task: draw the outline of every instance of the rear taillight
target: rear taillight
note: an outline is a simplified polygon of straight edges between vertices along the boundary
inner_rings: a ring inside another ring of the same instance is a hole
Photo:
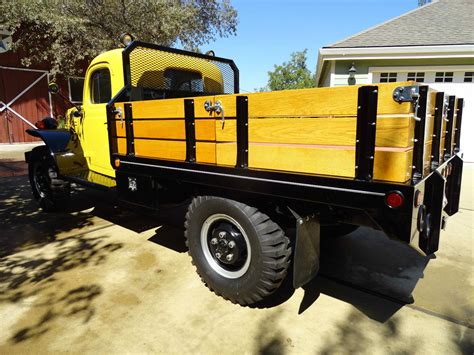
[[[397,208],[401,206],[404,202],[404,197],[401,192],[395,191],[396,192],[391,192],[387,194],[385,199],[387,206],[389,206],[391,208]]]

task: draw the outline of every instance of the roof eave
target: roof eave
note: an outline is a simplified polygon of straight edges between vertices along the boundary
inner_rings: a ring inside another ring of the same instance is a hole
[[[374,59],[393,59],[436,58],[464,58],[469,57],[474,58],[474,44],[463,44],[459,45],[437,45],[415,46],[370,47],[356,47],[344,48],[338,47],[324,48],[320,48],[318,58],[316,79],[318,84],[320,83],[320,78],[325,62],[333,60],[351,60]]]

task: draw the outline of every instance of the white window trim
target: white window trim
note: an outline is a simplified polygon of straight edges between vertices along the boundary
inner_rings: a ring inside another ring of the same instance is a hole
[[[380,73],[385,72],[397,72],[397,81],[407,81],[407,76],[408,72],[425,72],[425,78],[424,82],[429,83],[434,83],[435,76],[436,72],[454,72],[453,81],[452,83],[464,83],[464,73],[467,71],[474,71],[474,65],[451,65],[429,66],[408,66],[389,66],[385,67],[381,66],[377,67],[369,67],[368,70],[369,74],[372,74],[372,83],[380,81]]]
[[[72,101],[71,90],[70,80],[68,79],[80,79],[84,80],[84,86],[85,84],[85,77],[73,76],[68,76],[67,78],[68,86],[69,100],[73,103],[82,103],[82,101]],[[83,98],[83,95],[82,96]]]

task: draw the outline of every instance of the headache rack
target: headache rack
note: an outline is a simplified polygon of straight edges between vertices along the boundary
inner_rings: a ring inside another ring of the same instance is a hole
[[[239,93],[239,70],[232,60],[209,55],[181,50],[138,41],[134,41],[123,50],[124,87],[116,97],[115,101],[134,101],[195,96]]]

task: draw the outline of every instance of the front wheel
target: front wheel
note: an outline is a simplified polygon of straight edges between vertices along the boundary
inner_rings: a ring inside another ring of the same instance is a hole
[[[68,202],[70,194],[70,184],[63,180],[58,179],[58,174],[55,162],[51,156],[47,147],[36,147],[31,153],[29,160],[29,178],[34,198],[39,204],[42,209],[47,212],[57,211],[64,208]]]
[[[280,227],[266,215],[254,208],[233,200],[210,196],[201,196],[193,199],[186,214],[185,235],[190,254],[198,273],[205,284],[217,294],[236,303],[243,305],[249,305],[257,302],[271,294],[280,286],[286,275],[290,260],[291,250],[288,239]]]

